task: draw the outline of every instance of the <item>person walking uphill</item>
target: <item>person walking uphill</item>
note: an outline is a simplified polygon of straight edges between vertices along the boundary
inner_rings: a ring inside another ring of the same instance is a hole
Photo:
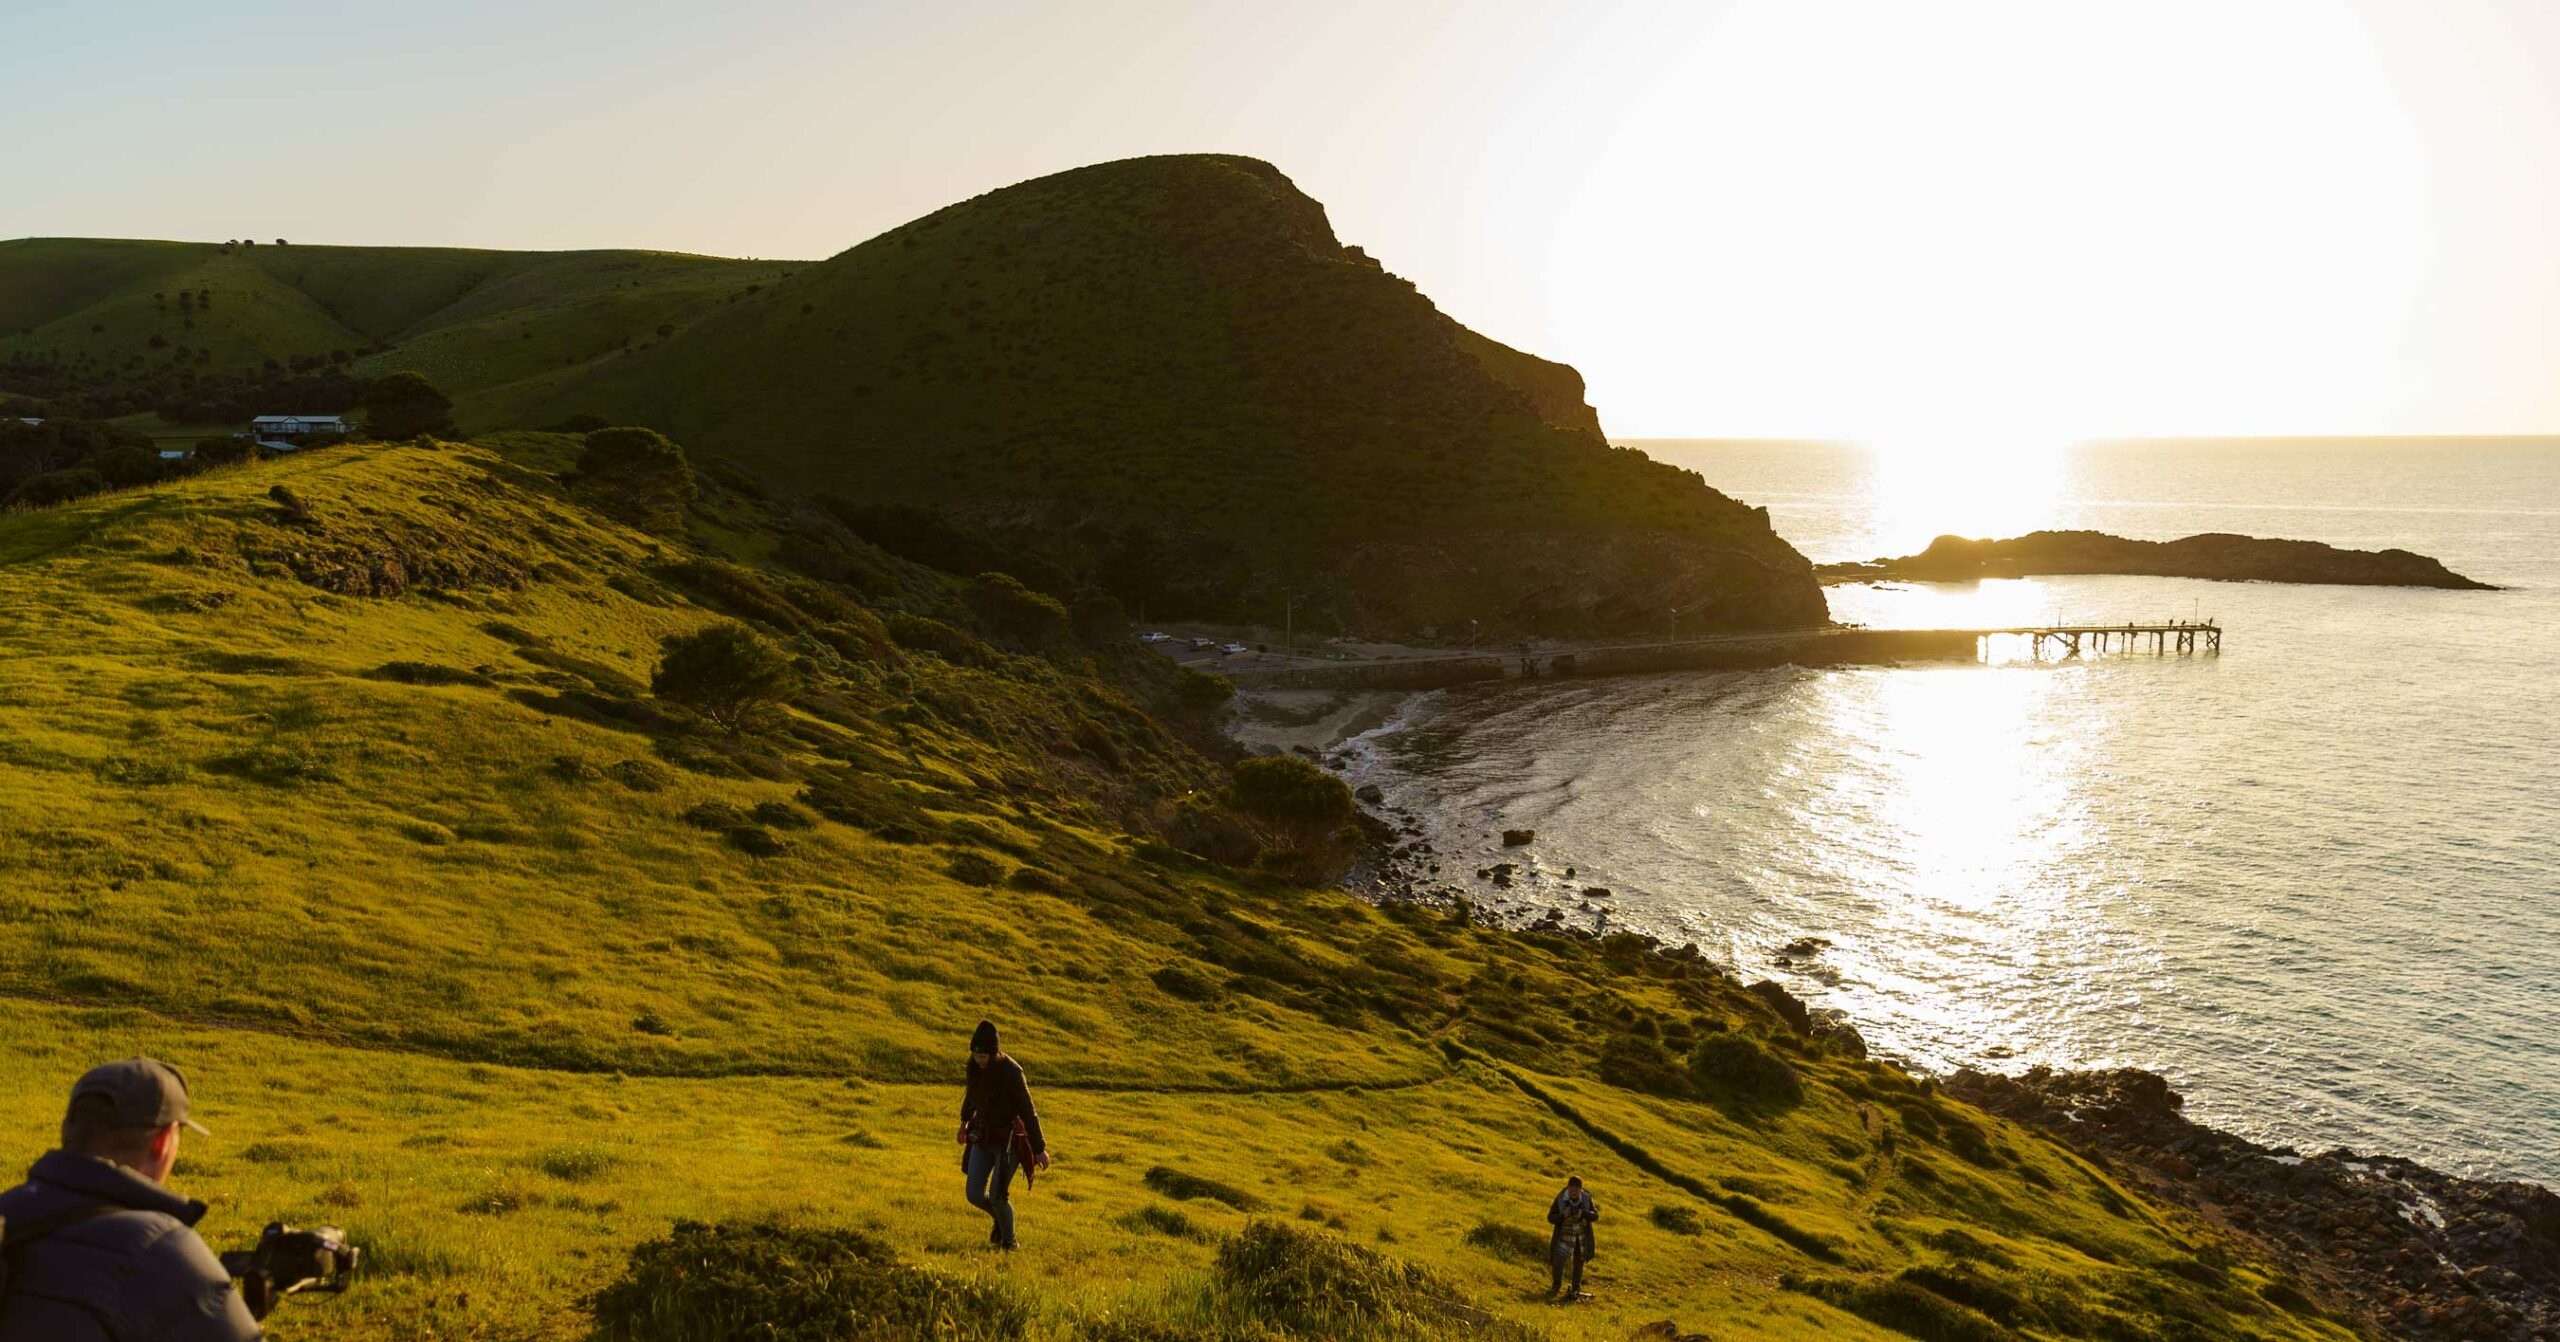
[[[1551,1282],[1550,1297],[1561,1302],[1585,1298],[1582,1289],[1584,1267],[1597,1251],[1592,1226],[1600,1217],[1596,1205],[1578,1176],[1574,1176],[1552,1202],[1547,1217],[1553,1227],[1550,1249]]]
[[[1050,1164],[1040,1120],[1029,1094],[1023,1068],[1000,1049],[996,1026],[982,1019],[971,1038],[959,1130],[968,1201],[992,1217],[990,1243],[1007,1251],[1016,1248],[1015,1220],[1008,1185],[1018,1169],[1043,1170]]]
[[[257,1342],[262,1332],[221,1264],[192,1228],[207,1208],[164,1187],[177,1159],[181,1127],[204,1132],[193,1120],[185,1080],[173,1067],[138,1057],[97,1067],[74,1083],[58,1148],[36,1160],[26,1183],[0,1193],[0,1342]]]

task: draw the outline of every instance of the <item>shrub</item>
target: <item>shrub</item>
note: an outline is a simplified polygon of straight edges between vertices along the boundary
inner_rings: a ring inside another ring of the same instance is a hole
[[[986,669],[998,665],[1002,659],[994,648],[964,631],[940,621],[903,612],[891,611],[882,616],[884,626],[895,643],[910,650],[933,653],[956,665]]]
[[[580,1145],[553,1148],[538,1155],[534,1161],[535,1167],[545,1174],[565,1182],[578,1183],[593,1182],[620,1164],[620,1158],[598,1147]]]
[[[1156,986],[1169,995],[1186,1001],[1203,1002],[1213,1000],[1221,994],[1219,988],[1205,978],[1179,965],[1169,965],[1153,972],[1149,977]]]
[[[1552,1236],[1512,1225],[1487,1220],[1480,1222],[1462,1237],[1467,1245],[1489,1251],[1498,1256],[1533,1261],[1542,1261],[1547,1257]]]
[[[1906,1281],[1835,1279],[1783,1283],[1854,1315],[1925,1342],[2012,1342],[2017,1335],[1976,1311]]]
[[[1331,1338],[1428,1335],[1522,1339],[1530,1336],[1520,1325],[1497,1319],[1467,1302],[1453,1284],[1426,1269],[1398,1261],[1328,1233],[1257,1220],[1220,1248],[1213,1272],[1218,1287],[1234,1304],[1259,1319],[1309,1337]]]
[[[1649,1210],[1648,1219],[1657,1227],[1670,1233],[1688,1236],[1700,1236],[1703,1232],[1703,1220],[1694,1208],[1656,1204]]]
[[[607,513],[652,531],[670,532],[682,529],[685,508],[698,494],[692,469],[680,446],[650,428],[610,427],[587,432],[577,465],[581,493]]]
[[[21,482],[5,501],[12,505],[45,506],[70,501],[105,491],[108,482],[98,472],[84,467],[72,467],[32,476]]]
[[[472,671],[430,663],[407,661],[393,661],[365,673],[367,678],[405,684],[427,686],[448,686],[461,685],[487,687],[493,684],[488,677]]]
[[[363,403],[367,412],[367,431],[375,438],[388,441],[426,436],[453,436],[452,401],[421,374],[404,370],[379,379],[368,389]]]
[[[978,887],[990,887],[1001,883],[1005,874],[1003,866],[995,860],[975,852],[961,851],[952,854],[946,866],[946,873],[963,884]]]
[[[662,791],[672,783],[674,777],[671,771],[651,761],[636,758],[621,761],[605,768],[605,774],[631,791],[643,793],[654,793]]]
[[[1014,870],[1007,879],[1007,884],[1016,889],[1044,893],[1056,894],[1066,892],[1066,883],[1056,874],[1040,867],[1024,866]]]
[[[687,824],[706,830],[724,831],[750,823],[748,815],[736,806],[721,801],[706,801],[689,808],[682,817]]]
[[[797,676],[783,651],[743,624],[724,620],[691,633],[668,636],[662,643],[663,653],[650,687],[656,696],[688,707],[735,735],[772,707],[788,701],[797,688]]]
[[[759,857],[777,856],[787,850],[786,844],[761,826],[750,824],[731,827],[724,834],[729,846],[749,855]]]
[[[1146,1186],[1177,1201],[1204,1199],[1221,1203],[1236,1210],[1250,1213],[1261,1209],[1264,1205],[1261,1199],[1225,1183],[1179,1171],[1159,1164],[1146,1171],[1142,1179]]]
[[[1006,1290],[904,1263],[888,1247],[857,1231],[786,1226],[777,1222],[707,1224],[684,1220],[665,1237],[635,1246],[623,1275],[589,1300],[599,1342],[828,1342],[850,1337],[892,1342],[931,1338],[975,1342],[1019,1337],[1029,1320],[1027,1307]]]
[[[1184,667],[1179,669],[1175,692],[1176,704],[1187,710],[1202,712],[1215,709],[1229,701],[1236,692],[1232,682],[1221,676]]]
[[[1249,758],[1234,765],[1231,796],[1238,811],[1263,829],[1272,842],[1262,861],[1280,874],[1311,882],[1328,879],[1348,863],[1354,845],[1346,827],[1356,811],[1350,789],[1339,779],[1294,755]]]
[[[1057,600],[1031,590],[1007,572],[980,573],[970,584],[969,598],[984,627],[1000,639],[1017,647],[1041,649],[1067,642],[1072,635],[1067,609]]]
[[[1598,1061],[1598,1077],[1607,1084],[1644,1093],[1684,1099],[1694,1093],[1691,1082],[1683,1073],[1679,1063],[1657,1040],[1633,1034],[1613,1033],[1603,1042]]]
[[[800,831],[813,828],[816,822],[807,812],[787,802],[770,800],[756,804],[751,813],[754,822],[776,829]]]
[[[1728,1032],[1708,1035],[1695,1046],[1689,1058],[1690,1078],[1699,1091],[1711,1097],[1720,1097],[1739,1102],[1790,1105],[1800,1100],[1803,1087],[1793,1071],[1752,1037],[1738,1033]]]
[[[1120,1224],[1134,1231],[1200,1241],[1208,1241],[1213,1236],[1178,1209],[1151,1204],[1118,1218]]]

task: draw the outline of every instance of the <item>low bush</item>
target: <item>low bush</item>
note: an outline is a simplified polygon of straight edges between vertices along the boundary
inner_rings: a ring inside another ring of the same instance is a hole
[[[1525,1339],[1531,1335],[1519,1325],[1495,1317],[1468,1302],[1453,1284],[1429,1270],[1391,1258],[1328,1233],[1258,1220],[1220,1247],[1213,1273],[1218,1290],[1247,1316],[1303,1336],[1326,1339],[1451,1337]]]
[[[477,672],[430,663],[407,661],[393,661],[365,673],[367,678],[405,684],[427,686],[449,686],[458,685],[485,687],[492,685],[490,678]]]
[[[756,805],[750,813],[755,822],[775,829],[792,830],[807,830],[814,827],[816,821],[808,813],[789,803],[780,801],[766,801]]]
[[[656,793],[664,790],[673,782],[674,776],[670,770],[651,761],[636,758],[621,761],[606,768],[605,774],[631,791],[643,793]]]
[[[777,856],[788,850],[788,844],[760,825],[746,824],[730,827],[725,833],[725,840],[729,846],[750,856],[763,857]]]
[[[787,1226],[776,1222],[707,1224],[680,1220],[669,1235],[634,1247],[623,1275],[588,1300],[600,1342],[831,1342],[851,1337],[887,1342],[989,1342],[1023,1335],[1029,1308],[1008,1290],[904,1263],[887,1246],[858,1231]]]
[[[995,860],[975,852],[963,851],[951,854],[945,871],[955,880],[967,885],[979,887],[989,887],[1002,883],[1005,873],[1004,867]]]
[[[1648,1217],[1652,1224],[1667,1232],[1687,1236],[1698,1236],[1703,1234],[1703,1220],[1694,1208],[1656,1204],[1649,1210]]]
[[[1981,1313],[1907,1281],[1833,1278],[1807,1281],[1788,1278],[1781,1284],[1801,1291],[1860,1318],[1926,1342],[2013,1342],[2017,1335]]]
[[[726,831],[750,824],[750,819],[746,812],[731,804],[718,801],[704,801],[688,809],[682,817],[687,824],[705,830]]]
[[[1206,978],[1180,965],[1169,965],[1153,972],[1149,978],[1157,988],[1169,995],[1185,1001],[1204,1002],[1213,1000],[1221,994],[1218,986]]]
[[[1677,1060],[1657,1040],[1630,1033],[1613,1033],[1606,1039],[1599,1054],[1597,1072],[1600,1079],[1607,1084],[1644,1093],[1675,1098],[1687,1098],[1694,1093],[1692,1084]]]
[[[1250,1213],[1261,1210],[1264,1205],[1261,1199],[1225,1183],[1179,1171],[1159,1164],[1146,1171],[1142,1179],[1146,1186],[1177,1201],[1206,1200],[1218,1202],[1237,1210]]]
[[[1794,1071],[1753,1038],[1743,1034],[1727,1032],[1708,1035],[1695,1046],[1689,1058],[1690,1079],[1701,1095],[1749,1104],[1791,1105],[1802,1099],[1802,1086]]]
[[[1212,1238],[1211,1234],[1178,1209],[1151,1204],[1120,1217],[1119,1224],[1130,1230],[1204,1242]]]
[[[1484,1220],[1465,1233],[1463,1239],[1467,1245],[1492,1252],[1497,1256],[1528,1261],[1543,1261],[1547,1256],[1551,1241],[1550,1235],[1508,1224]]]
[[[901,647],[914,651],[931,653],[957,665],[986,669],[998,665],[1003,659],[995,648],[963,630],[927,617],[893,611],[882,615],[883,622],[891,638]]]

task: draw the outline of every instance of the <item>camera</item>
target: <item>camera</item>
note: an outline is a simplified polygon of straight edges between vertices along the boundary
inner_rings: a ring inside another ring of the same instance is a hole
[[[362,1257],[362,1250],[348,1241],[342,1230],[334,1226],[300,1228],[272,1222],[265,1227],[254,1249],[221,1254],[222,1267],[236,1280],[253,1317],[262,1320],[278,1301],[308,1289],[336,1293],[346,1290]]]

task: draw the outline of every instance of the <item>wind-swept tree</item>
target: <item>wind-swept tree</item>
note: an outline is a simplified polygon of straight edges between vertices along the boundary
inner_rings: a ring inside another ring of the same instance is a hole
[[[662,641],[662,655],[650,687],[657,697],[688,707],[735,736],[773,707],[789,701],[799,681],[788,656],[769,640],[743,624],[725,620],[690,633],[669,636]]]

